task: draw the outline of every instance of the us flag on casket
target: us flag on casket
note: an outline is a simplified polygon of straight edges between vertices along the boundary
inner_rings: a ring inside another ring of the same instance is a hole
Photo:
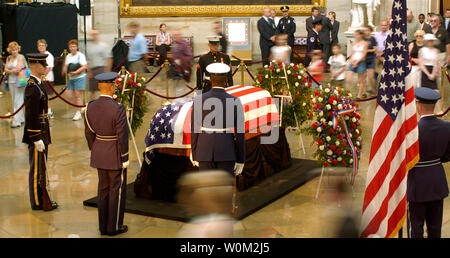
[[[191,113],[193,102],[192,97],[191,99],[167,105],[158,110],[152,119],[149,130],[145,138],[146,148],[145,160],[149,165],[155,154],[156,149],[164,148],[183,149],[191,149]],[[268,91],[257,87],[249,86],[233,86],[225,89],[227,93],[239,98],[243,106],[245,114],[245,121],[246,139],[254,137],[258,135],[262,132],[267,132],[271,125],[279,125],[279,115],[275,102]]]

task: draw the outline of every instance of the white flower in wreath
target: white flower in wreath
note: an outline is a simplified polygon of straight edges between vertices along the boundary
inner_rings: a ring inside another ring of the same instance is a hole
[[[308,82],[305,82],[305,87],[309,86],[308,85]]]
[[[298,87],[300,84],[297,82],[295,82],[295,86]]]
[[[326,137],[327,142],[330,142],[331,141],[331,137],[329,136]]]
[[[340,142],[337,140],[335,143],[336,146],[340,146]]]
[[[333,102],[333,105],[337,105],[337,101],[335,99]]]
[[[347,151],[345,150],[344,149],[343,154],[346,155]]]
[[[335,90],[334,93],[335,95],[339,95],[339,91],[337,90]]]
[[[350,132],[349,137],[352,138],[352,134]]]
[[[338,109],[341,110],[342,108],[342,104],[338,104]]]
[[[140,83],[136,84],[140,87],[143,85]]]
[[[324,145],[320,145],[319,148],[322,152],[324,149]]]
[[[265,78],[268,79],[269,77],[269,75],[265,75]]]
[[[328,123],[329,126],[332,126],[333,124],[332,120],[331,122],[330,120]]]
[[[291,71],[289,70],[287,70],[287,74],[291,74]]]
[[[327,87],[325,90],[326,93],[329,93],[330,91],[329,87],[328,89]]]
[[[304,70],[301,70],[300,73],[301,74],[303,75],[304,74]]]
[[[358,141],[356,142],[357,146],[360,146],[360,142]]]
[[[312,101],[314,103],[316,103],[317,99],[316,101],[316,98],[313,98]]]
[[[306,103],[304,101],[302,105],[304,108],[306,105]]]
[[[320,111],[319,114],[320,117],[322,117],[324,113],[322,112],[324,111]]]
[[[350,159],[349,162],[351,165],[353,163],[353,159]]]
[[[268,65],[265,65],[264,68],[268,68]]]
[[[116,99],[117,97],[117,95],[115,93],[113,96],[113,99]]]
[[[282,70],[279,69],[277,69],[276,72],[278,73]]]
[[[294,63],[290,63],[290,66],[293,67],[294,65]]]
[[[347,116],[345,116],[345,120],[349,120],[349,117]]]
[[[352,122],[356,122],[357,120],[354,116],[352,119]]]
[[[331,105],[327,104],[326,106],[327,110],[330,110],[331,109]]]
[[[320,96],[318,99],[319,102],[322,102],[323,100],[322,96],[321,98]]]
[[[333,153],[333,151],[332,150],[328,150],[327,153],[327,155],[331,156]]]
[[[361,132],[357,129],[355,130],[358,135],[359,133]]]
[[[348,93],[348,95],[351,99],[352,98],[352,94],[350,93]]]
[[[301,77],[301,76],[297,76],[297,77],[300,81]]]
[[[272,63],[276,63],[276,60],[272,60]]]
[[[326,121],[326,120],[327,119],[323,118],[321,119],[320,120],[321,124],[322,123]]]
[[[317,130],[317,132],[320,132],[318,133],[322,132],[322,128],[320,127],[318,127]]]
[[[342,161],[342,157],[338,157],[337,159],[339,162]]]

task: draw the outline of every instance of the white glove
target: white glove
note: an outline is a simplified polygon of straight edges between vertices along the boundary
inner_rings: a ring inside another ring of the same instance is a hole
[[[235,163],[234,174],[237,176],[241,174],[243,170],[244,166],[244,163]]]
[[[34,142],[36,149],[37,147],[38,152],[44,152],[45,150],[45,146],[42,140],[40,140],[35,142]]]
[[[193,166],[199,167],[199,163],[198,162],[193,160],[192,151],[191,151],[190,155],[190,159]]]
[[[181,61],[178,59],[177,59],[174,61],[176,65],[180,66],[181,65]]]
[[[129,161],[124,162],[122,163],[122,167],[125,169],[128,168],[129,164]]]

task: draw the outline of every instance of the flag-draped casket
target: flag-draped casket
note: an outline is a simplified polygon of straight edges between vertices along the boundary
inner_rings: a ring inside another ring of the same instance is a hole
[[[188,170],[195,170],[190,163],[191,113],[193,102],[192,98],[175,102],[158,110],[153,117],[145,139],[146,145],[146,150],[144,154],[145,161],[135,184],[135,194],[146,196],[150,195],[154,198],[171,200],[174,184],[179,175]],[[267,90],[251,86],[234,86],[225,89],[228,93],[238,98],[243,106],[245,117],[246,143],[246,163],[243,174],[238,181],[238,189],[245,189],[261,179],[290,166],[290,152],[282,127],[279,131],[278,142],[271,144],[261,144],[260,138],[269,135],[273,129],[278,130],[279,122],[279,115],[275,101]],[[168,182],[160,182],[165,180]]]

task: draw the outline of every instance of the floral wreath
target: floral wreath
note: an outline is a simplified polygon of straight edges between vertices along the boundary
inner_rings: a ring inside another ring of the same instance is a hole
[[[281,95],[288,96],[289,90],[292,98],[287,100],[283,109],[282,126],[287,127],[297,127],[295,117],[296,117],[300,126],[306,121],[311,119],[313,115],[311,102],[312,86],[308,81],[303,66],[292,63],[289,65],[285,65],[280,62],[272,61],[270,65],[258,68],[258,76],[256,79],[256,83],[254,86],[262,88],[268,91],[274,97]],[[287,81],[285,77],[284,69],[286,69]],[[288,87],[287,82],[289,83],[289,89]]]
[[[135,134],[136,130],[141,126],[143,122],[143,118],[148,110],[149,97],[145,90],[146,79],[142,76],[135,76],[138,75],[134,73],[130,73],[126,75],[120,75],[116,78],[115,83],[115,93],[113,96],[114,99],[126,107],[133,107],[132,115],[131,124],[132,133]],[[127,110],[127,112],[127,118],[129,115]],[[123,90],[125,86],[125,90]]]
[[[352,183],[353,183],[358,169],[358,162],[360,157],[362,145],[362,137],[361,139],[362,130],[360,124],[360,116],[358,113],[359,104],[355,104],[350,93],[338,86],[331,86],[329,85],[325,87],[321,86],[311,95],[313,106],[314,120],[310,127],[304,129],[305,132],[313,137],[313,144],[317,144],[317,150],[313,155],[323,167],[353,167]]]

